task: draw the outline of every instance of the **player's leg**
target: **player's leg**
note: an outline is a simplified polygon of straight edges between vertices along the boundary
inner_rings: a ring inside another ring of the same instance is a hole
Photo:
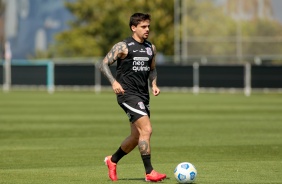
[[[130,124],[131,130],[131,134],[123,141],[121,145],[116,152],[112,155],[105,158],[105,162],[108,167],[108,174],[110,179],[114,181],[115,181],[119,178],[117,178],[116,166],[119,160],[124,156],[133,150],[138,144],[139,137],[139,133],[135,126],[131,123]]]
[[[131,133],[121,144],[120,148],[112,155],[112,162],[116,163],[126,154],[130,153],[138,144],[139,137],[139,133],[138,131],[132,123],[130,123]]]
[[[151,155],[150,140],[152,133],[152,128],[150,120],[148,116],[142,116],[142,117],[135,121],[134,124],[139,133],[139,137],[138,146],[143,162],[145,169],[146,174],[145,175],[145,180],[148,181],[160,181],[167,177],[166,176],[165,174],[161,174],[153,170],[153,168],[151,162]]]
[[[152,133],[152,129],[149,117],[147,116],[143,116],[134,122],[134,124],[139,133],[138,147],[143,161],[146,172],[146,174],[150,174],[153,169],[151,162],[151,155],[150,142],[150,138]]]
[[[150,120],[148,116],[143,116],[141,117],[133,123],[136,128],[136,129],[139,133],[138,147],[141,155],[147,155],[151,153],[150,146],[150,139],[152,132],[152,128]]]
[[[131,133],[122,143],[121,145],[122,151],[123,149],[126,153],[130,153],[138,144],[139,138],[139,133],[134,124],[130,123]]]

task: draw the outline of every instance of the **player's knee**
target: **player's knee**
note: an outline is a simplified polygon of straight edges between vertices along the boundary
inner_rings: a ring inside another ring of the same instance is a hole
[[[151,136],[152,132],[152,127],[151,126],[147,126],[145,127],[141,130],[143,135]]]

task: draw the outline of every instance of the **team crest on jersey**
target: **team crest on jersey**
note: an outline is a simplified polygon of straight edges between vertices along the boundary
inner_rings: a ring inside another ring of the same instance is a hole
[[[147,54],[151,56],[152,55],[152,51],[150,47],[147,47],[146,50],[147,50]]]
[[[141,109],[145,109],[145,106],[143,102],[138,102],[138,104],[140,108]]]

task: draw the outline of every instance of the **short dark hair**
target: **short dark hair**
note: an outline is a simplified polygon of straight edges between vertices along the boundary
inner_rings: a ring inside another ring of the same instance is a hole
[[[151,16],[149,14],[139,13],[134,13],[130,18],[129,24],[130,30],[132,25],[137,26],[141,21],[150,20],[151,20]]]

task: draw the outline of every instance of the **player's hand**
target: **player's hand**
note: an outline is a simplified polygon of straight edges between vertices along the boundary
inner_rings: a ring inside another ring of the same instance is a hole
[[[160,89],[156,86],[152,86],[152,91],[154,96],[158,96],[160,93]]]
[[[115,80],[112,84],[112,88],[116,95],[117,94],[124,94],[125,91],[124,90],[120,84]]]

